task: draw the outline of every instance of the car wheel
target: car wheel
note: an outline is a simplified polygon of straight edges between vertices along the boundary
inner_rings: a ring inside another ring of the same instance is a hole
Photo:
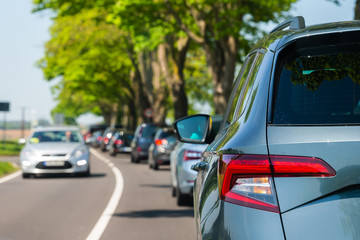
[[[116,155],[115,149],[114,151],[113,149],[110,153],[110,155],[115,157]]]
[[[31,177],[31,174],[27,173],[22,173],[22,178],[26,179]]]
[[[172,194],[171,192],[172,197],[176,197],[176,189],[173,185],[172,188]]]
[[[179,186],[177,186],[176,189],[176,196],[177,204],[178,206],[182,206],[187,205],[189,201],[189,197],[186,195],[182,193],[181,192],[179,188]]]
[[[155,161],[154,160],[153,168],[154,170],[158,170],[159,168],[159,164]]]
[[[90,166],[87,171],[79,173],[78,172],[78,176],[82,177],[86,177],[90,176]]]

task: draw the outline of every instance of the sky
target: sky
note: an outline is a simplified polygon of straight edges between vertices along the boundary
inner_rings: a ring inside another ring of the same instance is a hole
[[[0,121],[5,119],[8,121],[17,120],[21,121],[23,110],[25,121],[31,121],[45,119],[52,122],[50,112],[57,105],[51,92],[51,87],[53,83],[47,82],[44,78],[41,70],[34,64],[44,56],[44,44],[50,39],[49,28],[52,24],[49,13],[31,13],[32,5],[32,0],[0,0],[0,96],[0,102],[10,102],[10,112],[0,112]],[[326,0],[299,0],[293,7],[291,13],[294,16],[304,16],[306,25],[310,25],[329,22],[344,21],[352,20],[354,16],[354,12],[355,0],[342,0],[340,7]],[[93,116],[88,114],[77,119],[78,123],[87,125],[100,122],[101,118]]]

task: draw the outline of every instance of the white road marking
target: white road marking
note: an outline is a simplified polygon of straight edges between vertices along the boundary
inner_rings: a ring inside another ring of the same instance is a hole
[[[21,175],[22,171],[20,171],[20,170],[16,172],[9,175],[5,177],[0,178],[0,184],[10,180],[20,175]]]
[[[114,191],[110,200],[107,206],[97,222],[92,230],[86,239],[89,240],[96,240],[100,239],[100,238],[107,226],[110,220],[113,215],[120,200],[123,190],[124,182],[123,177],[119,169],[116,167],[114,165],[111,161],[99,154],[96,150],[92,149],[90,149],[91,153],[104,162],[111,168],[114,174],[116,179],[116,183]]]

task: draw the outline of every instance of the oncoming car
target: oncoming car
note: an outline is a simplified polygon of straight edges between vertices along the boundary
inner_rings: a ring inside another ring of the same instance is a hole
[[[295,17],[282,23],[255,45],[246,58],[238,76],[234,82],[223,122],[215,138],[207,136],[211,125],[211,117],[207,115],[197,115],[178,120],[174,125],[181,141],[210,144],[203,153],[200,161],[191,167],[198,172],[194,188],[194,207],[198,239],[289,239],[293,240],[314,239],[359,239],[360,205],[360,147],[360,21],[354,21],[323,24],[306,27],[303,17]],[[203,127],[199,138],[193,139],[188,131],[195,122]]]
[[[90,173],[89,151],[77,127],[69,126],[57,126],[53,127],[41,127],[36,129],[32,132],[20,154],[20,162],[23,173],[23,178],[27,178],[33,175],[50,174],[73,174],[83,176],[88,176]]]

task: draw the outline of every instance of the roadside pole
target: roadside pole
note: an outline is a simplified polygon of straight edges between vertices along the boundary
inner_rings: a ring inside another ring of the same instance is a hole
[[[10,103],[8,102],[0,102],[0,111],[4,112],[3,129],[3,137],[2,148],[5,149],[6,132],[6,112],[8,112],[10,108]]]

